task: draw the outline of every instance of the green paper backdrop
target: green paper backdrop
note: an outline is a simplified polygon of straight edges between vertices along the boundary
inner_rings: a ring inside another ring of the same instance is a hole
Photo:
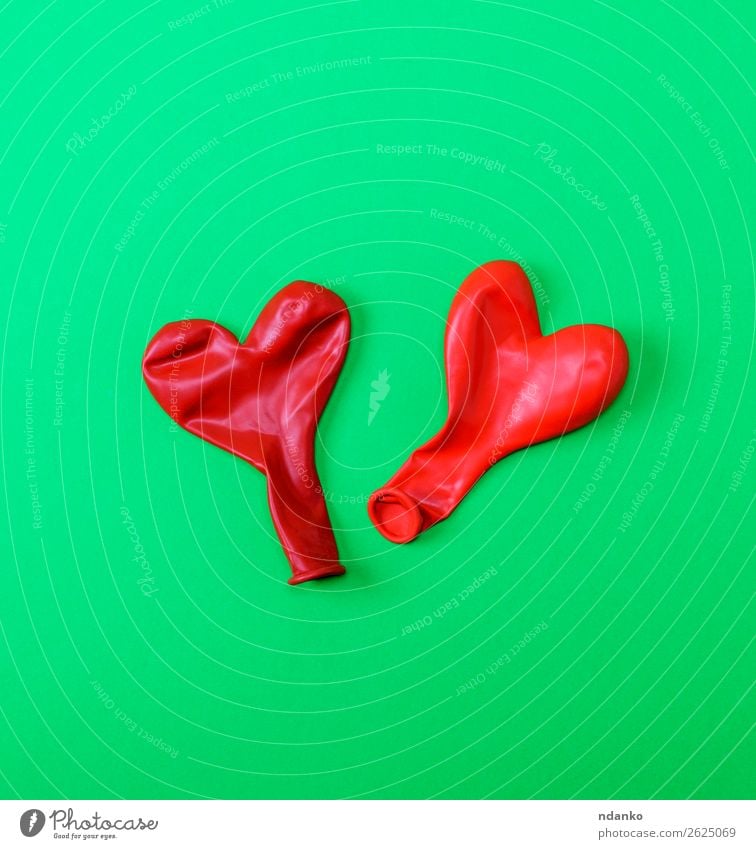
[[[753,794],[752,608],[753,384],[747,389],[754,329],[753,254],[746,221],[753,218],[752,4],[480,2],[182,3],[11,3],[0,14],[0,268],[8,318],[2,346],[2,523],[0,781],[7,798],[333,797],[740,798]],[[613,407],[590,427],[512,456],[487,474],[449,520],[403,548],[386,542],[367,521],[365,500],[444,419],[442,332],[455,289],[474,266],[492,258],[517,259],[532,277],[545,330],[583,321],[616,325],[627,339],[632,363],[627,385]],[[147,340],[166,321],[208,317],[244,335],[270,294],[297,277],[329,285],[347,301],[354,324],[349,356],[319,430],[317,457],[347,577],[293,588],[267,511],[261,474],[173,426],[140,380],[140,358]],[[371,418],[371,393],[383,396]]]

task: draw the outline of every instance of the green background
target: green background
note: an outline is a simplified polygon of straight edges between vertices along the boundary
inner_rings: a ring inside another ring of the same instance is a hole
[[[753,210],[750,4],[407,2],[265,3],[11,3],[0,14],[0,269],[8,319],[2,346],[2,519],[0,783],[7,798],[196,797],[743,798],[752,794],[752,517],[755,438],[747,388],[754,328],[753,255],[746,223]],[[365,500],[444,419],[442,332],[454,291],[473,266],[493,258],[518,259],[537,285],[544,329],[585,321],[612,324],[625,334],[633,365],[617,403],[590,427],[504,460],[483,478],[451,518],[405,548],[388,543],[367,522]],[[163,323],[185,317],[215,319],[243,336],[272,292],[297,277],[332,285],[352,311],[353,337],[347,361],[319,430],[318,461],[347,577],[293,588],[267,511],[261,474],[172,426],[140,380],[140,358],[146,342]],[[371,384],[385,368],[391,390],[368,425]],[[393,146],[421,146],[401,156]]]

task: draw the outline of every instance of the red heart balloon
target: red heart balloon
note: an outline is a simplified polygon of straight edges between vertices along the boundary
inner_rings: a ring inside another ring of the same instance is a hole
[[[293,573],[292,584],[343,572],[314,460],[314,440],[317,424],[341,369],[349,343],[350,323],[347,308],[341,298],[330,290],[304,281],[287,285],[268,302],[243,344],[223,326],[202,319],[171,323],[162,328],[147,346],[143,362],[143,376],[153,395],[167,413],[186,430],[244,459],[267,476],[269,504],[272,518]]]
[[[627,376],[628,352],[620,333],[608,327],[592,324],[572,326],[546,336],[542,335],[535,299],[526,274],[516,262],[496,261],[477,268],[464,282],[453,301],[448,318],[445,347],[449,408],[446,424],[428,443],[416,450],[386,485],[374,493],[367,506],[371,518],[380,532],[393,542],[406,542],[448,516],[481,475],[498,460],[519,449],[566,433],[592,421],[616,398]]]

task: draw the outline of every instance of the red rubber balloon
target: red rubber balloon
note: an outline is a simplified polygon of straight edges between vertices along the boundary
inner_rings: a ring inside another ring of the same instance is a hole
[[[300,280],[285,287],[268,302],[243,344],[223,326],[202,319],[171,323],[162,328],[147,346],[143,361],[144,379],[160,406],[186,430],[246,460],[267,477],[269,505],[273,521],[292,570],[291,584],[343,573],[314,459],[314,440],[317,424],[341,369],[349,343],[350,321],[345,302],[332,291]]]
[[[501,458],[524,447],[559,436],[591,422],[615,399],[627,378],[629,354],[620,333],[608,327],[590,324],[567,327],[546,337],[542,334],[535,300],[527,276],[517,262],[495,261],[477,268],[464,282],[450,307],[445,342],[445,355],[449,411],[446,423],[431,440],[415,451],[386,485],[373,493],[367,505],[370,519],[388,540],[403,544],[449,516],[481,475]]]

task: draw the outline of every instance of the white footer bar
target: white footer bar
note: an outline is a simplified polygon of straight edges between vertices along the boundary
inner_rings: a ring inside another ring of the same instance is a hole
[[[302,849],[450,849],[586,849],[590,847],[727,847],[733,849],[756,846],[754,803],[739,801],[246,801],[0,801],[0,847],[28,847],[86,845],[99,846],[188,847],[278,847]]]

